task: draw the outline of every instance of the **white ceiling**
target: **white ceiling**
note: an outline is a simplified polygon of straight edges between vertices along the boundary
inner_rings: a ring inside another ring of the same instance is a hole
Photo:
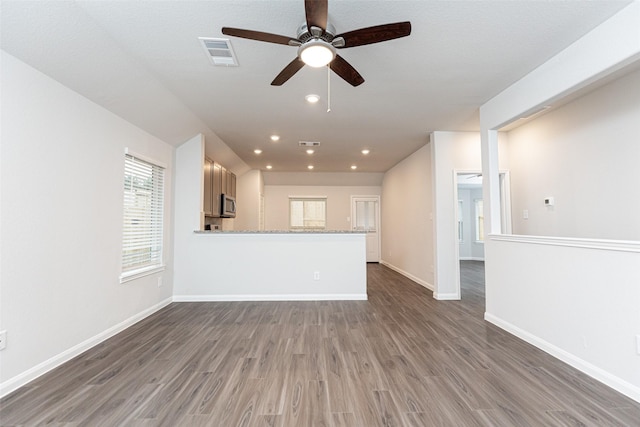
[[[304,19],[303,0],[259,1],[1,1],[1,45],[4,50],[127,120],[175,146],[199,132],[209,135],[214,131],[249,167],[261,169],[271,163],[276,171],[305,171],[309,163],[319,172],[345,172],[354,163],[361,172],[383,172],[427,142],[428,133],[435,130],[478,131],[478,107],[630,3],[626,1],[373,1],[329,0],[329,18],[338,33],[379,24],[409,20],[413,23],[411,36],[374,45],[344,49],[339,52],[366,80],[356,89],[331,74],[331,113],[327,113],[327,69],[304,68],[281,87],[269,86],[272,79],[297,55],[294,47],[231,38],[240,67],[216,67],[211,65],[197,37],[222,37],[221,27],[228,26],[293,36]],[[299,140],[320,141],[322,146],[310,157],[297,145]],[[308,92],[321,95],[320,104],[307,105],[303,98]],[[268,141],[272,132],[282,136],[278,144]],[[371,148],[371,155],[362,157],[360,149]],[[253,153],[255,147],[264,150],[260,157]]]

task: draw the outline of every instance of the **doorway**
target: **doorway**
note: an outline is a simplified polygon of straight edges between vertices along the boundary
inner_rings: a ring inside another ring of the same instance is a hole
[[[484,217],[483,215],[484,209],[482,189],[482,174],[478,173],[459,173],[457,183],[457,217],[458,259],[461,261],[484,261]]]
[[[366,232],[366,262],[379,262],[380,258],[380,209],[380,196],[351,196],[351,220],[352,230],[357,231],[362,231]]]
[[[454,275],[459,297],[463,298],[461,286],[461,261],[469,264],[478,263],[483,268],[479,269],[484,275],[484,241],[485,237],[484,218],[484,205],[482,189],[482,172],[477,170],[455,172],[454,197],[456,203],[455,257],[457,267]],[[511,228],[510,180],[508,171],[501,171],[499,176],[501,234],[511,234]]]

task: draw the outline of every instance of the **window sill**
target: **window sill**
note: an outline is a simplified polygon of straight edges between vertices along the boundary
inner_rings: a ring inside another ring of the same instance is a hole
[[[165,266],[164,264],[158,265],[127,272],[120,275],[120,283],[124,283],[146,276],[160,272],[165,270]]]

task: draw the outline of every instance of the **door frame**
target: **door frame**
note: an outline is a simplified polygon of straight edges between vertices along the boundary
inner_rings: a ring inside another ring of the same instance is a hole
[[[350,195],[351,204],[350,208],[351,212],[350,221],[350,225],[352,232],[354,229],[355,207],[355,201],[358,199],[375,199],[376,203],[376,219],[377,241],[377,246],[378,260],[375,262],[380,262],[381,256],[381,220],[380,215],[381,195]]]

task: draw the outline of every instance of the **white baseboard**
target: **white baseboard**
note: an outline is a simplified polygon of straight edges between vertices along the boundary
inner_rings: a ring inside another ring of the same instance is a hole
[[[458,293],[442,293],[434,292],[434,299],[439,300],[460,300],[461,298],[460,294]]]
[[[520,328],[489,313],[485,312],[484,316],[485,320],[516,336],[542,350],[573,367],[634,400],[640,403],[640,388],[584,360]]]
[[[333,300],[367,300],[369,296],[366,293],[362,294],[277,294],[271,295],[267,294],[211,295],[176,295],[172,298],[174,302],[221,302],[244,301],[310,301]]]
[[[153,306],[102,332],[95,336],[84,341],[45,361],[18,375],[0,384],[0,398],[5,396],[10,393],[32,381],[44,374],[68,361],[111,337],[140,321],[171,303],[173,299],[169,298]]]
[[[393,270],[415,282],[428,289],[434,292],[434,287],[432,284],[425,281],[387,262],[381,259],[379,263]]]

